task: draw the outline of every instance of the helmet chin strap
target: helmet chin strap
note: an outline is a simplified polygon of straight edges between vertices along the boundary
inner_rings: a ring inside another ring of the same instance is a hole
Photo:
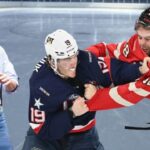
[[[50,61],[50,65],[53,70],[54,70],[55,74],[56,74],[63,78],[67,78],[65,76],[58,71],[57,63],[57,59],[51,59]]]

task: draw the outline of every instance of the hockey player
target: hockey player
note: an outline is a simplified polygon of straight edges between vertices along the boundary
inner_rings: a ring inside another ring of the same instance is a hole
[[[132,63],[135,62],[143,61],[144,57],[150,56],[150,7],[143,11],[137,20],[135,24],[135,28],[136,34],[134,35],[127,41],[122,42],[118,44],[113,43],[107,44],[104,43],[104,42],[93,45],[87,48],[87,50],[91,51],[93,53],[98,57],[103,57],[107,56],[114,57],[123,61]],[[137,93],[132,93],[132,95],[130,98],[128,97],[129,91],[129,86],[130,88],[132,83],[130,84],[124,85],[125,89],[124,89],[122,85],[122,90],[118,90],[121,88],[116,86],[115,90],[108,89],[109,93],[113,93],[114,94],[108,96],[108,100],[110,97],[110,100],[112,104],[110,108],[115,107],[119,107],[128,105],[133,105],[132,103],[128,104],[126,102],[128,101],[133,102],[135,98],[137,98],[138,95],[140,99],[140,92],[137,96],[138,91]],[[95,110],[104,109],[108,106],[107,103],[100,105],[101,104],[101,95],[97,89],[92,85],[86,85],[86,97],[92,100],[90,101],[89,102],[89,106],[90,110]],[[99,97],[99,101],[97,101],[98,96]],[[136,83],[134,86],[137,87]],[[139,88],[135,89],[138,90],[138,89]],[[106,107],[104,106],[107,105]]]
[[[100,68],[99,61],[96,57],[89,52],[79,50],[76,42],[74,38],[69,34],[65,31],[61,30],[56,30],[56,31],[48,35],[45,40],[45,45],[47,57],[41,60],[36,66],[30,79],[30,91],[29,114],[29,118],[30,128],[27,135],[23,148],[23,150],[39,149],[40,150],[62,150],[66,149],[71,150],[79,150],[83,149],[89,150],[93,149],[98,150],[102,150],[104,149],[102,145],[99,141],[99,137],[95,128],[95,111],[90,112],[86,104],[85,106],[83,95],[84,97],[84,84],[89,83],[95,84],[99,86],[110,86],[113,80],[115,85],[120,84],[120,77],[124,75],[124,78],[131,80],[130,77],[133,80],[143,74],[147,73],[142,79],[136,82],[140,87],[139,92],[144,90],[146,88],[148,89],[147,94],[150,94],[150,90],[149,85],[143,83],[148,82],[148,69],[147,65],[141,66],[138,64],[130,64],[124,63],[114,59],[108,61],[110,64],[111,69],[107,68],[107,69]],[[142,99],[136,97],[134,103]],[[120,66],[120,76],[118,74],[118,69]],[[124,74],[124,68],[127,75]],[[109,73],[111,73],[111,78],[109,74]],[[109,108],[109,102],[108,105]]]
[[[135,28],[136,34],[131,37],[128,41],[126,41],[116,44],[114,43],[106,44],[102,42],[91,46],[86,49],[90,51],[93,53],[97,56],[99,57],[104,56],[102,57],[109,55],[110,57],[114,57],[123,61],[130,62],[144,61],[143,60],[143,58],[147,56],[150,56],[150,7],[143,11],[137,20],[135,24]]]

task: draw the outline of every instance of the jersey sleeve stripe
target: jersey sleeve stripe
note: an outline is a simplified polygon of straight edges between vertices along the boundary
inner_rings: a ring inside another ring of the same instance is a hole
[[[135,84],[135,81],[134,83],[130,83],[129,86],[129,91],[135,91],[133,92],[140,96],[145,97],[149,95],[150,93],[147,91],[141,88],[137,88]]]
[[[115,87],[115,88],[110,89],[109,94],[110,96],[115,102],[124,106],[130,106],[134,105],[134,104],[128,101],[127,100],[120,96],[117,89],[119,87]]]
[[[44,123],[40,124],[29,123],[31,127],[34,131],[37,135],[38,134],[40,130],[43,125],[43,124]]]

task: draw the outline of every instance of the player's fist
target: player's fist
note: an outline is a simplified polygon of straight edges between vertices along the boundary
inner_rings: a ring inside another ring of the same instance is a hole
[[[73,103],[73,104],[71,108],[73,113],[75,117],[80,116],[84,114],[89,111],[89,109],[85,103],[85,99],[81,97],[78,97]]]
[[[139,69],[141,73],[142,74],[143,74],[147,73],[150,69],[150,57],[145,57],[143,61],[142,67],[141,65],[139,68]]]
[[[96,86],[92,84],[85,84],[84,86],[85,88],[84,97],[88,100],[92,98],[95,94],[97,90]]]

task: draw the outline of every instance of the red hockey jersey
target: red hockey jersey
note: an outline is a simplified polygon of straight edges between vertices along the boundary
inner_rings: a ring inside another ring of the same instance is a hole
[[[144,98],[150,98],[150,87],[148,83],[146,86],[145,82],[146,80],[148,81],[149,79],[144,80],[144,75],[141,79],[131,83],[114,87],[115,88],[100,89],[98,90],[91,100],[87,101],[88,106],[90,110],[90,111],[103,110],[123,107],[130,106],[135,104]],[[106,44],[103,42],[93,45],[85,49],[92,52],[93,53],[98,57],[103,57],[107,56],[114,57],[123,61],[132,63],[133,62],[142,61],[147,55],[141,48],[138,41],[138,37],[136,33],[127,41],[122,42],[117,44],[114,43]],[[148,73],[146,76],[149,77]]]
[[[117,86],[112,88],[108,88],[98,89],[95,95],[90,100],[86,101],[90,111],[105,110],[114,108],[118,108],[131,106],[137,103],[144,98],[149,98],[150,96],[150,72],[149,72],[143,76],[137,80],[137,81],[122,85]]]
[[[93,45],[87,48],[86,49],[90,51],[96,55],[98,57],[104,57],[109,55],[110,57],[114,57],[123,61],[128,62],[134,62],[143,60],[143,58],[147,56],[146,54],[141,48],[138,41],[138,35],[136,34],[132,36],[128,41],[124,41],[120,43],[115,44],[115,43],[106,44],[103,42]]]

